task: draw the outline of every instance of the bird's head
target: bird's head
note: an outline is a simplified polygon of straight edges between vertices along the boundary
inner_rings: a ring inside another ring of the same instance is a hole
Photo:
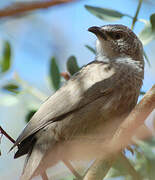
[[[141,61],[143,64],[143,48],[142,44],[138,38],[133,32],[132,30],[127,27],[123,25],[116,24],[114,25],[105,25],[101,27],[94,26],[89,28],[88,30],[96,35],[98,39],[97,38],[96,48],[97,56],[97,60],[101,60],[105,58],[112,60],[115,60],[119,58],[124,58],[128,57],[136,61]]]

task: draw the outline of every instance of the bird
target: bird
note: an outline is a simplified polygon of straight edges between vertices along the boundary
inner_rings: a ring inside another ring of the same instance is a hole
[[[121,119],[121,121],[128,115],[135,106],[137,102],[141,87],[143,83],[144,73],[144,69],[143,46],[140,40],[132,30],[126,26],[121,24],[110,24],[106,25],[89,27],[88,31],[96,35],[96,55],[95,60],[85,65],[67,81],[62,86],[59,90],[58,90],[44,102],[33,116],[19,136],[11,149],[17,146],[18,149],[13,158],[17,158],[26,154],[27,154],[23,172],[21,176],[21,180],[29,180],[44,171],[52,164],[54,164],[64,158],[68,158],[77,153],[75,148],[72,149],[73,154],[70,153],[71,146],[66,143],[78,141],[78,146],[86,141],[90,141],[92,146],[92,147],[97,146],[97,141],[104,142],[104,137],[112,137],[112,133],[118,126],[116,119]],[[99,151],[98,147],[95,148]]]

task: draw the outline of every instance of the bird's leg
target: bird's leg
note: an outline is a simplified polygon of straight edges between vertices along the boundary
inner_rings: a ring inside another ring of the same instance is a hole
[[[42,180],[48,180],[48,177],[45,170],[43,173],[41,173]]]
[[[68,168],[77,179],[78,177],[78,180],[82,180],[82,176],[75,170],[71,163],[67,160],[65,160],[63,159],[62,161]]]

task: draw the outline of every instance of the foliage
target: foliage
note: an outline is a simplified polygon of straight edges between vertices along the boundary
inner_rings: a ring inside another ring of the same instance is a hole
[[[5,85],[1,88],[9,92],[11,92],[17,94],[20,92],[19,87],[18,85],[14,83],[15,84],[11,83],[9,83]]]
[[[4,44],[3,55],[1,60],[0,61],[0,72],[3,73],[7,72],[10,68],[11,66],[11,48],[10,43],[6,41]]]
[[[137,145],[133,147],[134,154],[132,158],[128,158],[122,155],[120,155],[109,172],[106,178],[114,178],[122,176],[127,180],[132,179],[141,179],[153,180],[155,176],[154,165],[155,167],[155,153],[154,149],[155,145],[155,139],[150,139],[152,140],[145,142],[137,141]],[[110,22],[116,21],[122,18],[129,18],[133,24],[132,29],[134,28],[135,23],[134,25],[133,21],[137,22],[138,21],[144,23],[144,27],[138,35],[144,45],[149,43],[155,39],[155,14],[151,14],[149,20],[142,19],[138,19],[138,14],[137,12],[133,18],[131,15],[120,12],[113,9],[110,9],[86,5],[85,8],[93,15],[105,21]],[[52,86],[52,90],[57,91],[60,87],[62,78],[60,74],[60,69],[58,64],[58,60],[53,55],[50,59],[49,68],[49,75],[50,83]],[[11,65],[12,63],[11,59],[12,55],[12,49],[10,44],[7,40],[4,45],[2,56],[0,60],[0,74],[3,75],[11,69]],[[10,93],[17,96],[21,93],[21,87],[25,90],[22,83],[16,80],[12,80],[8,83],[4,84],[0,89],[6,92],[6,93]],[[80,68],[78,64],[77,60],[75,56],[70,56],[66,62],[66,66],[67,70],[70,75],[74,75]],[[30,109],[25,118],[26,122],[28,122],[36,111],[36,109]],[[95,49],[88,45],[84,46],[90,51],[95,54]],[[143,53],[148,63],[149,61],[147,55]],[[70,178],[65,178],[65,180],[70,180],[74,177],[68,177]],[[29,88],[29,93],[33,94],[31,88]],[[139,0],[139,10],[141,5],[141,0]],[[142,90],[141,95],[146,94]]]
[[[96,7],[86,5],[85,7],[88,11],[96,16],[101,19],[109,22],[112,22],[120,19],[124,16],[126,16],[126,15],[122,13],[111,9]]]
[[[58,65],[57,65],[55,57],[52,57],[50,61],[50,67],[49,65],[50,69],[49,71],[51,82],[52,84],[54,89],[57,90],[59,89],[60,85],[60,73]]]
[[[67,69],[70,74],[70,75],[74,75],[77,71],[79,71],[80,68],[79,67],[77,63],[76,57],[74,56],[70,56],[67,61]]]

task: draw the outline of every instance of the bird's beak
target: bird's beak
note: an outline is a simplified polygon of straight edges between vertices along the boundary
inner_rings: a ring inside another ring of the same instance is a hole
[[[89,28],[88,27],[88,31],[94,33],[97,37],[102,38],[105,40],[107,40],[107,39],[106,35],[104,31],[101,27],[93,26]]]

